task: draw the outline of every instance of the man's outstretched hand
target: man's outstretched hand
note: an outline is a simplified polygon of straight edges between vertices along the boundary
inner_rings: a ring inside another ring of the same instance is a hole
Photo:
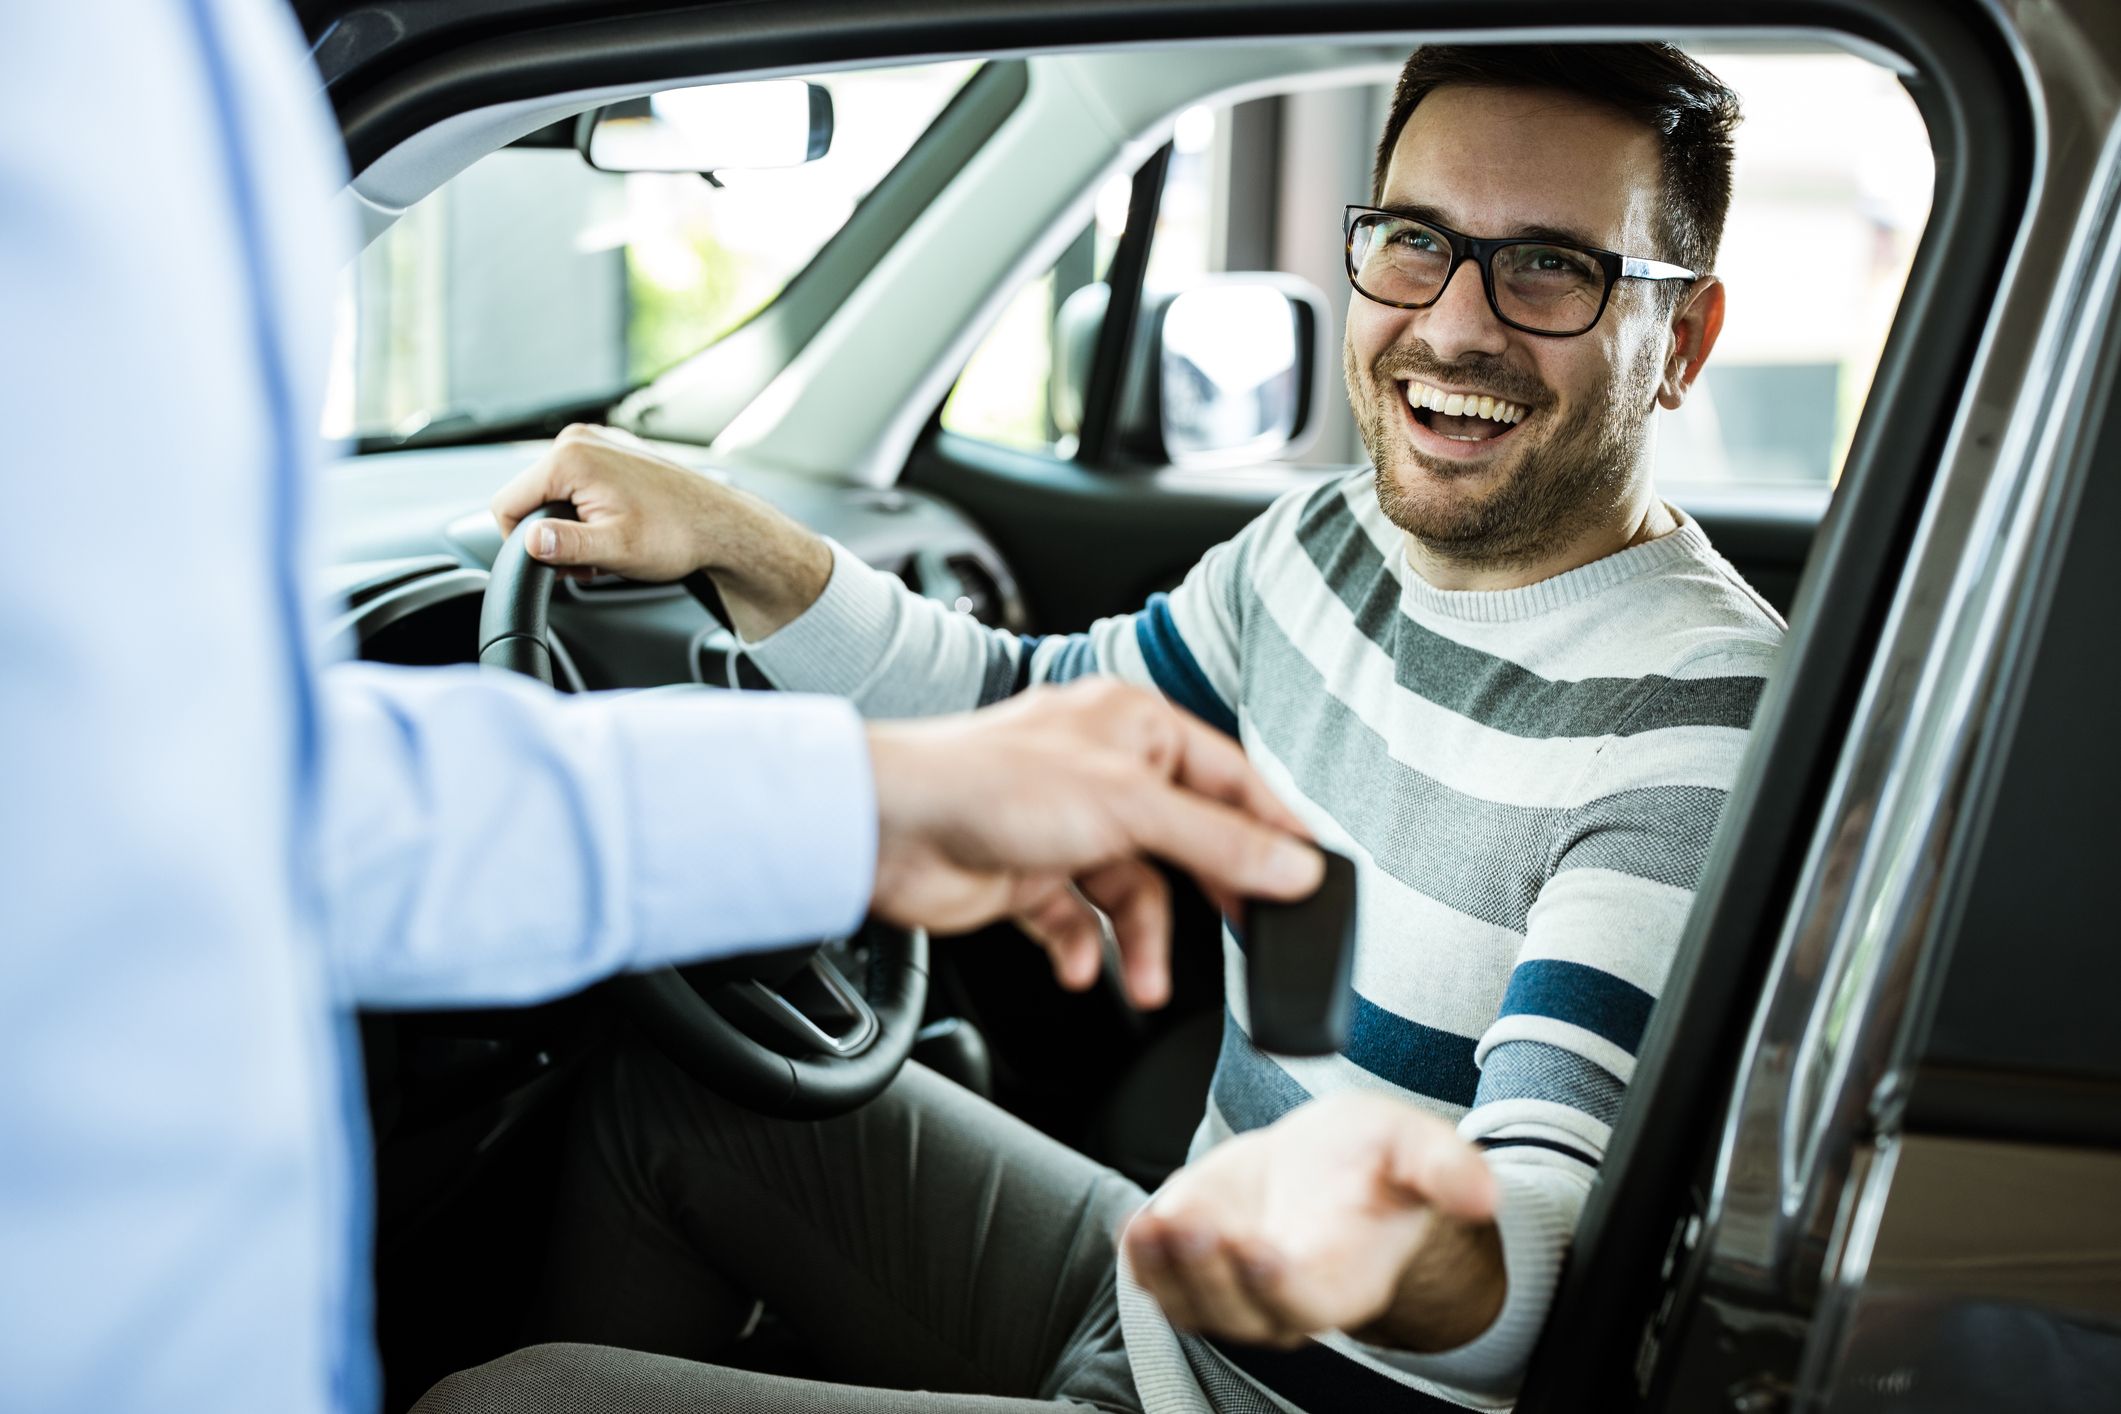
[[[1226,911],[1246,897],[1295,900],[1318,888],[1324,863],[1294,816],[1274,797],[1235,743],[1146,690],[1106,680],[1033,690],[1009,702],[968,715],[872,725],[870,740],[881,831],[873,909],[893,922],[955,932],[1011,916],[1048,950],[1064,986],[1088,987],[1098,972],[1103,932],[1086,899],[1110,916],[1118,939],[1128,993],[1138,1006],[1159,1006],[1169,997],[1169,891],[1150,858],[1186,869]]]
[[[1289,1348],[1321,1332],[1342,1331],[1373,1343],[1420,1352],[1461,1346],[1491,1326],[1505,1296],[1505,1276],[1496,1227],[1497,1187],[1482,1155],[1443,1120],[1390,1097],[1351,1092],[1313,1100],[1273,1124],[1228,1140],[1174,1176],[1129,1224],[1122,1241],[1136,1277],[1180,1328],[1245,1343]]]

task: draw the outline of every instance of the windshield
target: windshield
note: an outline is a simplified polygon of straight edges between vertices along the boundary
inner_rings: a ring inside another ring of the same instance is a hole
[[[592,170],[572,148],[516,146],[489,154],[415,206],[362,253],[342,287],[338,335],[325,435],[385,442],[435,433],[474,435],[481,427],[608,403],[727,334],[774,301],[893,168],[978,67],[969,61],[815,76],[833,97],[835,134],[825,157],[790,169],[717,172],[715,184],[697,175],[615,174]]]

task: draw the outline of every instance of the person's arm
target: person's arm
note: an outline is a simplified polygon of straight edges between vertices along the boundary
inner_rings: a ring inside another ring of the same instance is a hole
[[[322,916],[334,968],[348,997],[367,1005],[490,1005],[552,997],[622,969],[844,934],[863,917],[876,859],[876,809],[864,735],[853,713],[833,700],[692,693],[566,696],[490,673],[345,664],[323,672],[320,875],[326,894]]]
[[[1389,1368],[1444,1386],[1485,1393],[1513,1390],[1544,1324],[1555,1284],[1625,1093],[1640,1040],[1688,916],[1700,868],[1745,743],[1742,728],[1699,728],[1682,744],[1666,733],[1615,736],[1601,752],[1555,849],[1498,1017],[1476,1047],[1481,1076],[1473,1107],[1455,1129],[1399,1100],[1358,1093],[1318,1099],[1263,1129],[1225,1142],[1175,1178],[1128,1232],[1133,1270],[1179,1324],[1234,1339],[1284,1346],[1315,1335]],[[1672,678],[1764,673],[1769,649],[1746,644],[1675,667]]]
[[[846,703],[826,698],[689,691],[565,696],[480,671],[341,665],[323,674],[318,878],[330,968],[345,999],[369,1006],[488,1005],[549,998],[621,970],[844,934],[870,909],[892,921],[954,932],[1013,915],[1052,952],[1064,982],[1086,986],[1098,966],[1100,927],[1076,891],[1111,915],[1136,997],[1153,1004],[1165,994],[1169,923],[1164,883],[1145,856],[1179,864],[1219,894],[1294,897],[1317,884],[1317,854],[1294,839],[1300,828],[1228,742],[1145,693],[1113,685],[1039,694],[999,712],[866,729]]]
[[[505,534],[534,507],[552,500],[572,500],[578,522],[541,522],[528,545],[534,557],[562,567],[604,569],[647,580],[672,580],[702,568],[714,578],[752,661],[779,687],[848,697],[867,717],[892,718],[962,710],[990,704],[1033,685],[1102,674],[1151,688],[1225,731],[1235,732],[1239,583],[1250,530],[1209,552],[1181,586],[1134,613],[1101,620],[1083,633],[1034,639],[988,628],[921,596],[755,497],[655,456],[629,439],[599,429],[571,426],[542,458],[494,497],[493,510]]]

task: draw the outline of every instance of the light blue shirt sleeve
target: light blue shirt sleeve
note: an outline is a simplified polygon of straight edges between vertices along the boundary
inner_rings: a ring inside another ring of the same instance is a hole
[[[344,179],[335,131],[282,0],[0,0],[0,481],[6,500],[0,621],[0,1410],[58,1414],[373,1413],[381,1402],[370,1327],[368,1142],[352,1008],[524,1000],[574,989],[616,969],[839,931],[857,919],[872,883],[875,811],[864,737],[844,703],[707,694],[561,695],[474,671],[319,665],[310,515],[333,287],[349,249],[329,203]]]
[[[852,705],[837,699],[687,689],[560,698],[541,686],[474,670],[408,670],[345,664],[323,672],[324,742],[319,879],[331,972],[343,999],[366,1006],[495,1004],[548,998],[614,972],[752,947],[845,934],[864,913],[876,846],[876,815],[865,739]]]

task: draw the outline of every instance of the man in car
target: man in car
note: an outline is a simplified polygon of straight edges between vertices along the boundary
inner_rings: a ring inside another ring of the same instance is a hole
[[[0,412],[9,428],[6,486],[19,513],[0,618],[0,1402],[9,1412],[371,1414],[380,1404],[371,1331],[368,1162],[354,1008],[501,1004],[557,995],[619,970],[834,934],[876,912],[937,925],[1029,909],[1062,958],[1097,957],[1097,924],[1068,886],[1105,894],[1137,944],[1161,948],[1161,882],[1140,856],[1168,855],[1231,890],[1294,896],[1316,885],[1320,863],[1234,747],[1140,688],[1053,692],[977,716],[867,728],[844,701],[553,692],[472,670],[317,664],[321,609],[309,531],[334,277],[350,247],[336,207],[344,155],[288,7],[268,0],[83,0],[0,10]]]
[[[861,1115],[815,1127],[764,1122],[700,1093],[660,1061],[631,1057],[607,1081],[572,1179],[584,1219],[556,1259],[557,1333],[611,1345],[711,1357],[756,1295],[790,1319],[832,1374],[875,1383],[1011,1397],[1155,1410],[1305,1408],[1496,1401],[1519,1379],[1620,1105],[1784,625],[1651,481],[1654,410],[1680,407],[1717,341],[1725,298],[1712,270],[1730,192],[1735,95],[1669,45],[1420,49],[1404,67],[1377,153],[1372,204],[1349,210],[1346,385],[1372,465],[1284,499],[1140,611],[1065,637],[1018,641],[947,612],[754,500],[591,429],[573,429],[493,503],[504,527],[545,500],[572,499],[581,522],[539,525],[531,549],[545,561],[663,580],[703,568],[718,581],[753,659],[778,685],[846,694],[871,716],[912,716],[993,701],[1030,685],[1102,673],[1149,685],[1234,736],[1319,837],[1357,860],[1362,896],[1353,1035],[1343,1054],[1307,1060],[1263,1054],[1248,1039],[1241,938],[1225,936],[1229,1006],[1220,1061],[1190,1161],[1127,1226],[1118,1267],[1104,1237],[1138,1198],[1116,1177],[918,1070]],[[668,1361],[616,1365],[557,1348],[527,1354],[449,1388],[458,1399],[483,1382],[499,1407],[530,1388],[644,1380],[759,1409],[928,1407]],[[1159,1001],[1162,978],[1137,978],[1137,999]]]

